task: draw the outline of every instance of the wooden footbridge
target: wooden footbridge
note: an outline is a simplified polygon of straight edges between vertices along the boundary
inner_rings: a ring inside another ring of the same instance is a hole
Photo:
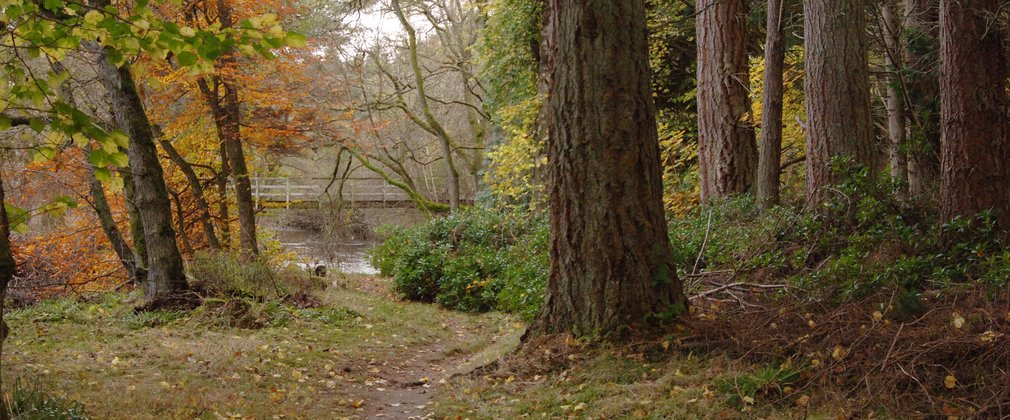
[[[341,203],[346,206],[353,207],[402,208],[415,206],[413,202],[403,190],[388,184],[382,178],[350,178],[334,180],[325,178],[253,177],[251,181],[252,196],[259,207],[312,208],[334,203]]]

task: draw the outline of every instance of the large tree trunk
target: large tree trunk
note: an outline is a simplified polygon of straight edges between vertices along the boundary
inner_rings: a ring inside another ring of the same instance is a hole
[[[908,139],[908,179],[910,195],[915,196],[935,193],[939,179],[940,121],[940,111],[937,52],[939,48],[938,43],[938,17],[937,0],[905,0],[907,51],[905,69],[910,122]]]
[[[885,60],[888,71],[886,93],[887,126],[888,130],[888,149],[890,172],[891,177],[898,187],[897,195],[901,197],[905,196],[905,183],[908,177],[907,163],[905,146],[906,128],[905,102],[903,97],[902,80],[901,75],[903,63],[903,48],[901,42],[901,24],[896,14],[894,0],[883,0],[881,4],[881,12],[883,24],[881,29],[885,45]]]
[[[756,193],[758,206],[763,209],[768,209],[778,204],[780,199],[781,152],[783,125],[784,66],[785,54],[785,28],[782,20],[784,12],[784,0],[768,0],[766,27],[766,39],[764,55],[765,62],[763,79],[764,93],[762,108],[761,139],[759,143],[758,173],[756,180]]]
[[[807,120],[807,197],[809,202],[816,205],[824,201],[831,187],[841,182],[831,164],[835,157],[847,157],[854,164],[863,166],[872,172],[874,168],[873,134],[870,107],[868,68],[865,40],[865,20],[862,1],[857,0],[804,0],[804,29],[806,74],[805,85]]]
[[[10,282],[16,274],[17,268],[10,240],[10,234],[11,228],[8,217],[5,204],[6,204],[2,178],[0,175],[0,362],[2,359],[4,344],[9,332],[9,328],[5,318],[4,304],[5,304],[7,288]],[[2,409],[5,413],[8,408],[6,404],[2,404]],[[0,395],[4,392],[3,387],[0,385]]]
[[[969,216],[985,210],[992,210],[1001,228],[1007,228],[1010,214],[1008,191],[1010,176],[1008,171],[1006,65],[1001,34],[993,20],[999,12],[1000,0],[942,0],[940,5],[941,107],[941,154],[942,180],[940,198],[942,217],[948,221],[958,216]]]
[[[550,197],[551,263],[544,307],[531,333],[573,332],[577,334],[610,333],[629,325],[640,325],[657,317],[678,315],[686,308],[686,301],[672,261],[662,200],[662,182],[654,106],[650,85],[643,0],[588,0],[582,1],[550,0],[543,30],[545,55],[541,70],[547,90],[544,115],[547,120]]]
[[[181,292],[188,289],[183,261],[176,242],[176,234],[172,225],[171,209],[163,172],[158,156],[151,125],[147,117],[132,76],[128,67],[117,67],[110,61],[104,48],[96,45],[97,75],[111,98],[113,114],[117,123],[129,136],[131,143],[128,150],[130,169],[133,174],[136,204],[139,209],[148,257],[148,272],[143,287],[146,298],[152,307],[167,303]]]
[[[749,75],[746,45],[747,39],[747,4],[745,0],[700,0],[697,5],[698,88],[697,92],[699,143],[699,162],[701,174],[701,200],[747,192],[751,187],[757,167],[757,152],[752,121],[750,120]]]

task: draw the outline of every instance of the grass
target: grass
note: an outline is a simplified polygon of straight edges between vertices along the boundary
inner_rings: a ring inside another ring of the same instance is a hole
[[[492,339],[492,332],[510,328],[511,323],[497,313],[478,316],[446,311],[430,305],[393,302],[371,293],[332,287],[322,294],[323,307],[314,309],[286,308],[287,320],[258,329],[240,329],[207,322],[197,314],[176,312],[132,315],[128,295],[112,294],[90,304],[59,299],[7,314],[12,330],[5,349],[4,378],[9,381],[16,377],[36,378],[57,396],[81,402],[90,416],[97,418],[272,418],[326,418],[361,415],[379,403],[368,385],[379,370],[414,350],[437,343],[433,351],[446,357],[484,351]]]

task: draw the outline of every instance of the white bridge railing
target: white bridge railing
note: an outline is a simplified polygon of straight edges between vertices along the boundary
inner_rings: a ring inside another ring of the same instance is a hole
[[[340,188],[341,179],[331,183],[331,179],[327,178],[254,177],[250,179],[252,193],[254,200],[259,203],[283,203],[286,207],[295,202],[312,202],[321,203],[341,200],[345,202],[356,203],[396,203],[409,201],[410,197],[402,190],[389,184],[379,178],[350,178],[343,180],[343,189]]]

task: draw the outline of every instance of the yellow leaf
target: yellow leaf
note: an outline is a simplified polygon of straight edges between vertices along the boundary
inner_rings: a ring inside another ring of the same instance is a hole
[[[354,408],[361,408],[363,404],[363,400],[357,400],[359,401],[352,402],[351,405]]]
[[[875,321],[879,321],[883,318],[883,314],[879,311],[874,311],[872,315],[872,316]]]
[[[301,372],[297,370],[293,370],[291,374],[291,376],[295,379],[300,379],[302,378],[302,374]]]
[[[956,376],[948,374],[945,378],[943,382],[945,387],[948,389],[954,389],[957,384]]]
[[[799,397],[796,401],[796,405],[800,407],[805,407],[808,405],[810,398],[809,396],[804,394]]]
[[[963,327],[965,323],[965,319],[960,314],[955,312],[953,315],[952,323],[955,329],[960,329]]]
[[[742,399],[745,404],[751,405],[755,403],[755,401],[753,397],[749,396],[744,396]]]
[[[979,335],[979,339],[983,342],[991,342],[995,340],[999,335],[999,334],[991,330],[989,330]]]
[[[848,350],[844,347],[840,345],[837,345],[834,349],[834,350],[832,354],[832,358],[837,361],[839,361],[844,358],[847,354]]]

